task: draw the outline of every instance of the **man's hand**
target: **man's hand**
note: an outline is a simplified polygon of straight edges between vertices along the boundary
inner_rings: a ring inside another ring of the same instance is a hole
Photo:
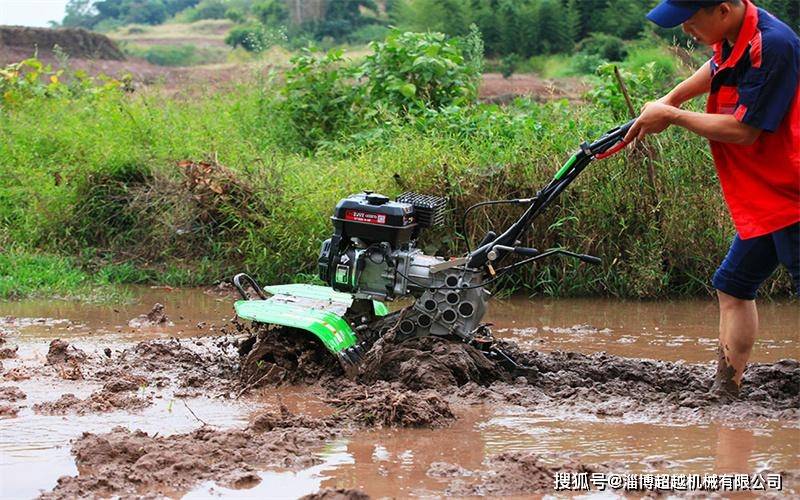
[[[646,135],[651,134],[659,133],[666,129],[672,123],[677,108],[660,101],[646,103],[640,115],[634,124],[629,130],[624,139],[624,142],[629,143],[635,139],[642,140]]]

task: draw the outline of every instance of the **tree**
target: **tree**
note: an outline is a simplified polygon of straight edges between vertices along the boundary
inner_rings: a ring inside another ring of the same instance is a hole
[[[647,4],[643,4],[640,0],[609,0],[600,17],[600,23],[598,23],[601,28],[599,31],[625,39],[632,39],[638,37],[644,28],[646,22]]]
[[[65,8],[65,16],[63,19],[61,24],[66,27],[80,27],[89,28],[93,25],[93,21],[95,17],[95,12],[92,5],[92,0],[69,0]]]
[[[538,10],[539,38],[542,44],[541,49],[542,53],[570,52],[573,47],[573,41],[571,36],[567,18],[563,15],[558,0],[542,0]]]
[[[378,8],[373,0],[328,0],[326,7],[324,19],[319,25],[317,36],[321,38],[327,36],[335,38],[341,38],[369,22],[363,15],[361,11],[362,7],[377,12]]]
[[[132,5],[123,21],[129,22],[154,25],[163,23],[168,18],[168,12],[161,0],[148,0],[144,2],[138,2]]]
[[[289,19],[289,12],[285,2],[282,0],[266,0],[255,4],[252,8],[253,13],[257,16],[262,23],[268,26],[276,26],[285,25]]]
[[[581,23],[579,4],[578,0],[566,0],[564,4],[566,22],[569,32],[569,36],[573,44],[580,39]]]

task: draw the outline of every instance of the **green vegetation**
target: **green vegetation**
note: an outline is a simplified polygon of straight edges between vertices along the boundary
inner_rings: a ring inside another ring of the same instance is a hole
[[[470,204],[487,199],[529,196],[548,180],[583,139],[591,139],[628,118],[626,108],[606,65],[585,103],[515,101],[506,108],[475,104],[475,83],[480,70],[480,39],[473,35],[454,40],[440,35],[394,32],[365,59],[355,64],[339,52],[299,54],[285,80],[258,76],[231,91],[196,93],[189,99],[153,92],[127,94],[121,82],[97,80],[80,92],[69,91],[64,79],[51,80],[44,66],[8,67],[0,75],[4,98],[0,128],[0,233],[2,297],[47,293],[98,283],[134,282],[188,285],[209,283],[244,270],[266,283],[292,282],[300,274],[313,275],[320,242],[330,235],[330,212],[339,198],[366,188],[392,195],[408,190],[446,195],[454,215],[445,228],[427,233],[421,243],[428,253],[457,254],[465,249],[459,235],[477,240],[489,229],[503,227],[516,217],[514,208],[493,209],[491,219],[479,215],[464,230],[456,217]],[[604,294],[625,297],[662,297],[705,293],[708,278],[727,248],[731,228],[705,142],[675,129],[651,141],[652,154],[631,151],[593,165],[531,231],[527,244],[541,248],[560,246],[604,257],[603,265],[595,268],[562,260],[523,270],[500,284],[507,289],[554,295]],[[664,48],[632,47],[621,67],[637,106],[666,90],[683,70]],[[648,163],[655,167],[655,184],[647,177]],[[785,280],[772,288],[779,293],[789,290]],[[39,71],[38,78],[26,78],[26,71]]]
[[[566,53],[586,47],[585,40],[592,44],[604,36],[627,40],[637,40],[649,31],[655,31],[669,40],[689,41],[680,30],[657,30],[645,20],[645,15],[659,0],[386,0],[379,2],[371,0],[69,0],[62,26],[108,30],[131,23],[160,24],[170,20],[189,23],[209,19],[227,19],[247,27],[256,34],[261,30],[283,32],[290,47],[299,48],[311,41],[330,43],[364,43],[380,40],[385,36],[387,27],[396,26],[402,30],[442,32],[450,36],[465,36],[474,23],[483,35],[488,57],[499,58],[513,54],[524,60],[536,55]],[[796,30],[800,30],[800,4],[795,0],[758,0],[758,5],[770,11]],[[610,54],[607,50],[604,58],[609,60]]]
[[[127,44],[124,49],[126,54],[144,59],[153,64],[161,66],[188,66],[217,63],[226,61],[228,51],[214,47],[203,47],[199,48],[191,44],[140,46],[132,44]]]

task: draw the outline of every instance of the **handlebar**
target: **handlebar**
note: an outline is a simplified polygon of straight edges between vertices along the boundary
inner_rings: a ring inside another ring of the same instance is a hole
[[[635,119],[608,131],[591,144],[583,143],[579,151],[574,154],[561,168],[550,182],[531,199],[531,203],[522,215],[509,227],[497,236],[488,234],[477,248],[469,253],[467,257],[467,267],[474,268],[482,267],[490,261],[500,262],[509,252],[518,253],[510,249],[516,246],[514,242],[525,232],[535,218],[556,199],[559,195],[593,160],[606,158],[623,149],[627,144],[623,140],[637,119]],[[591,256],[583,256],[582,261],[593,263],[598,262]],[[490,260],[489,256],[490,252],[494,253]]]
[[[588,149],[595,159],[604,159],[624,149],[628,144],[623,139],[636,121],[636,119],[634,119],[607,132],[600,138],[592,144],[588,145]]]

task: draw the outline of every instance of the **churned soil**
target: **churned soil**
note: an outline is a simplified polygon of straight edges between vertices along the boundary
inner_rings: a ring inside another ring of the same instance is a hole
[[[566,460],[557,460],[556,464],[548,463],[537,453],[513,451],[494,455],[488,459],[485,469],[476,471],[467,470],[458,465],[440,462],[431,464],[427,474],[433,477],[451,479],[445,493],[449,496],[505,496],[527,494],[534,492],[553,491],[555,473],[587,473],[606,472],[610,469],[605,465],[588,465],[574,459]]]
[[[371,497],[362,491],[354,489],[341,489],[324,489],[316,493],[307,495],[300,497],[300,500],[369,500]]]
[[[89,382],[100,383],[102,387],[83,400],[71,393],[64,394],[55,400],[42,402],[32,406],[36,413],[51,415],[82,414],[122,410],[133,411],[150,406],[153,402],[151,390],[170,390],[175,397],[190,397],[199,395],[216,396],[227,396],[238,387],[238,362],[235,348],[227,337],[185,340],[170,339],[145,341],[113,354],[109,348],[102,354],[90,355],[60,339],[53,340],[46,357],[51,373],[63,379],[74,380],[81,379]],[[30,378],[32,368],[16,367],[17,373],[13,378],[5,374],[7,380]],[[42,374],[33,372],[34,376]]]
[[[4,386],[0,388],[0,401],[16,402],[16,401],[27,398],[26,394],[17,387],[11,386]]]
[[[257,471],[275,467],[294,470],[305,468],[320,462],[311,452],[338,433],[332,422],[321,419],[308,419],[293,415],[283,408],[278,414],[263,414],[256,417],[251,425],[243,429],[218,430],[205,426],[189,433],[169,436],[160,436],[118,427],[104,434],[85,433],[73,443],[72,450],[81,473],[77,476],[60,478],[55,488],[41,497],[46,499],[83,497],[88,494],[99,497],[120,496],[137,496],[145,492],[158,496],[174,496],[176,491],[186,491],[200,481],[213,480],[227,487],[252,487],[260,481]]]
[[[40,403],[33,406],[35,412],[48,415],[63,415],[73,413],[79,414],[100,413],[121,410],[133,411],[144,408],[152,404],[152,396],[141,396],[136,393],[140,386],[133,380],[115,379],[104,385],[102,389],[94,392],[87,399],[80,399],[70,393],[64,394],[54,401]]]
[[[498,346],[521,367],[515,367],[488,358],[473,346],[431,337],[395,343],[391,332],[379,339],[365,355],[350,383],[361,389],[342,391],[343,371],[321,347],[295,331],[276,328],[259,333],[240,345],[244,353],[242,369],[245,385],[261,379],[263,383],[316,383],[329,386],[336,405],[360,422],[381,425],[420,425],[397,416],[415,414],[402,406],[404,390],[427,395],[410,399],[420,407],[420,415],[438,414],[428,423],[423,417],[421,425],[441,425],[448,417],[438,399],[451,404],[479,404],[487,401],[521,406],[539,411],[578,412],[609,417],[633,416],[658,420],[754,419],[797,419],[800,415],[800,363],[795,360],[784,360],[770,364],[751,364],[746,371],[740,397],[732,401],[708,394],[713,378],[712,366],[620,357],[603,353],[587,354],[557,351],[549,353],[521,350],[514,342],[498,341]],[[403,412],[375,413],[375,407],[403,408]]]
[[[797,419],[800,412],[800,364],[795,359],[748,367],[739,401],[722,401],[706,394],[713,377],[713,366],[624,358],[612,355],[525,351],[509,341],[497,344],[519,367],[486,356],[475,347],[434,337],[397,342],[391,325],[383,324],[374,343],[357,366],[346,370],[310,336],[287,328],[253,328],[241,325],[221,336],[182,340],[150,340],[110,354],[87,354],[55,341],[48,356],[49,369],[71,363],[81,368],[84,378],[103,385],[83,401],[68,393],[57,400],[35,406],[35,411],[62,414],[136,409],[151,403],[139,388],[147,386],[183,394],[239,398],[259,387],[283,385],[313,385],[334,410],[332,415],[314,418],[293,414],[281,405],[278,411],[256,414],[244,429],[216,429],[205,425],[190,433],[162,436],[121,428],[102,434],[86,433],[71,444],[79,472],[75,477],[62,477],[53,491],[42,495],[46,498],[69,498],[79,495],[109,496],[174,495],[209,479],[230,487],[252,487],[261,480],[256,472],[274,467],[288,469],[307,467],[318,462],[315,450],[336,435],[351,435],[366,427],[441,427],[456,419],[458,406],[484,404],[516,405],[541,413],[598,415],[607,418],[692,421],[718,419]],[[490,457],[481,470],[466,470],[456,464],[434,464],[427,474],[449,480],[446,493],[454,496],[515,495],[552,489],[555,473],[604,471],[605,465],[589,465],[576,460],[546,460],[532,453],[512,452]],[[307,498],[366,498],[362,491],[352,490],[324,490]],[[13,406],[0,406],[0,417],[14,412]],[[9,398],[18,396],[14,389],[7,389]]]
[[[369,427],[438,427],[449,424],[455,417],[448,402],[437,392],[433,390],[416,391],[405,388],[400,384],[381,381],[367,387],[354,384],[338,392],[337,397],[325,400],[341,409],[343,414],[356,423]]]

